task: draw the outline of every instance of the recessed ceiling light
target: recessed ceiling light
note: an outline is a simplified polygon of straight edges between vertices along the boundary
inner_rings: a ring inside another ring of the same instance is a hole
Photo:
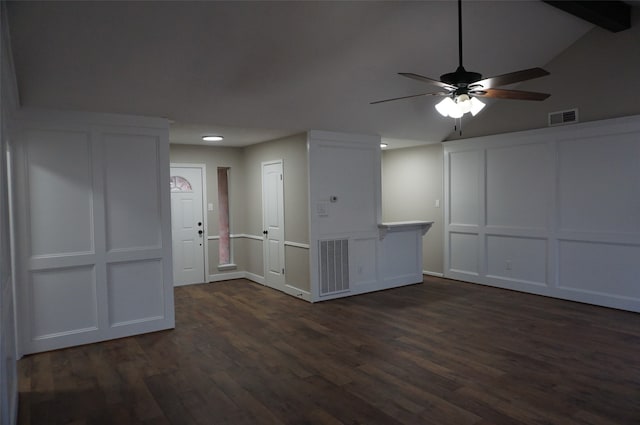
[[[388,144],[386,143],[380,143],[380,147],[384,149],[384,148],[388,147]]]
[[[208,135],[206,136],[202,136],[202,140],[207,141],[213,142],[217,141],[221,141],[225,138],[222,136],[212,135]]]

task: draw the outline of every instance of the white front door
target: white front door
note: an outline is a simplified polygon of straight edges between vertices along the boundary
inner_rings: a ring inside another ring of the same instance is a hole
[[[266,285],[278,289],[284,289],[285,282],[284,269],[284,210],[283,187],[283,165],[281,160],[277,161],[262,163],[263,208],[263,232],[265,241],[264,246],[264,272]]]
[[[173,264],[174,286],[205,282],[205,275],[204,246],[206,242],[206,234],[203,216],[203,170],[200,166],[178,167],[171,166],[171,200],[172,218]]]

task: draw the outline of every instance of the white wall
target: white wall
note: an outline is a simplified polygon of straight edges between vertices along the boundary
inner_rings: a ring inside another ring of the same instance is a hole
[[[640,172],[640,116],[576,125],[447,142],[445,147],[445,277],[640,312]]]
[[[313,302],[422,282],[421,230],[384,233],[379,227],[382,221],[381,204],[381,162],[380,139],[376,136],[310,131],[308,135],[309,174],[310,248],[311,291]]]
[[[519,90],[528,90],[552,94],[547,100],[541,102],[533,101],[497,100],[472,119],[464,119],[462,137],[455,131],[448,137],[458,139],[547,127],[549,112],[578,108],[580,122],[593,121],[640,114],[640,103],[634,94],[640,92],[640,50],[637,43],[640,38],[640,8],[637,3],[632,9],[632,27],[624,31],[614,33],[599,27],[594,28],[547,64],[537,64],[550,72],[548,76],[522,83],[515,88]],[[504,73],[516,70],[505,69]]]
[[[207,203],[213,203],[213,212],[209,212],[209,281],[245,277],[259,283],[264,283],[262,219],[262,162],[282,159],[283,163],[284,188],[285,248],[286,286],[293,289],[295,296],[301,292],[307,300],[310,286],[309,279],[309,268],[308,183],[306,133],[291,136],[241,148],[228,148],[175,144],[171,145],[171,162],[205,163],[207,170]],[[217,242],[214,238],[217,234],[217,177],[214,169],[220,166],[230,167],[230,210],[233,252],[236,269],[229,271],[217,271]]]
[[[375,136],[366,136],[315,131],[309,131],[308,136],[309,174],[310,251],[311,288],[312,300],[316,301],[373,290],[378,285],[378,253],[377,244],[379,237],[378,225],[381,221],[380,138]],[[344,262],[345,268],[344,272],[350,279],[345,288],[340,287],[336,290],[323,290],[320,282],[319,243],[323,240],[348,240],[348,264]]]
[[[52,111],[36,111],[22,109],[12,120],[12,136],[15,143],[15,202],[17,258],[16,280],[21,348],[25,354],[170,328],[174,326],[170,212],[169,181],[168,128],[167,120],[115,115]]]
[[[247,270],[255,280],[256,275],[262,277],[264,273],[263,253],[262,162],[283,160],[285,264],[285,290],[296,296],[301,293],[304,299],[309,299],[309,264],[308,185],[308,177],[306,134],[303,133],[291,136],[245,147],[243,151],[243,156],[246,178],[244,187],[246,224],[245,233],[252,237],[246,239],[244,247],[249,258]]]
[[[423,251],[423,272],[441,277],[443,270],[443,202],[444,198],[443,189],[443,145],[439,143],[402,149],[382,150],[382,213],[383,221],[394,221],[419,220],[434,221],[433,226],[422,239]]]

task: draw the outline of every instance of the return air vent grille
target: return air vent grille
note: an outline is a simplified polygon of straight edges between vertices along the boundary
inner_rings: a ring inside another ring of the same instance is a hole
[[[578,122],[578,109],[572,109],[570,110],[560,111],[549,113],[548,117],[549,121],[548,125],[551,126],[563,125]]]
[[[320,296],[327,295],[348,291],[350,290],[349,284],[348,239],[342,239],[338,240],[319,240],[320,289]]]

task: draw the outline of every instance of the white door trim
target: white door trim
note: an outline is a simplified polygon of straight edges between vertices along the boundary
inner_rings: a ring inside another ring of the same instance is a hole
[[[204,282],[208,282],[209,276],[209,267],[208,244],[208,211],[206,207],[208,203],[207,196],[207,189],[206,164],[200,163],[178,163],[170,162],[170,168],[176,167],[185,168],[200,168],[202,175],[202,211],[205,234],[203,235],[204,247],[204,269],[203,273],[204,277]]]
[[[284,291],[286,284],[286,275],[285,252],[284,243],[285,239],[284,228],[285,221],[284,214],[284,167],[282,158],[277,160],[265,161],[261,162],[261,175],[262,197],[262,225],[264,230],[268,227],[265,221],[265,201],[264,199],[265,189],[264,170],[266,166],[278,164],[280,166],[281,176],[282,197],[281,201],[282,213],[282,237],[278,248],[281,259],[281,265],[285,273],[281,273],[281,281],[277,282],[276,286],[269,284],[268,274],[267,249],[268,236],[263,238],[263,272],[265,285]]]

